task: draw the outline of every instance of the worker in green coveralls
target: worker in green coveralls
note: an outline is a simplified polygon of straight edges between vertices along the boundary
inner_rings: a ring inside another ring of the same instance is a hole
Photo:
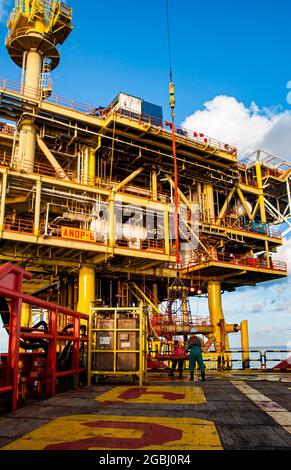
[[[189,366],[190,374],[190,380],[194,382],[194,373],[196,361],[198,364],[200,369],[202,381],[205,381],[205,365],[202,356],[202,349],[204,344],[201,338],[197,337],[196,335],[192,335],[188,341],[186,345],[186,347],[190,354],[190,362]]]

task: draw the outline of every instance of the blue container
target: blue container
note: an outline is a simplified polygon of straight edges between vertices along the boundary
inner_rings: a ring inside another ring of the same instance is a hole
[[[142,116],[143,114],[146,119],[149,115],[151,121],[153,125],[161,126],[163,122],[163,111],[162,107],[145,101],[142,101]]]

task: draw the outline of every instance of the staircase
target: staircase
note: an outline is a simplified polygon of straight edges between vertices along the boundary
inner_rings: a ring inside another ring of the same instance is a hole
[[[199,257],[203,255],[211,258],[211,250],[212,248],[208,241],[206,237],[202,236],[201,233],[198,235],[194,232],[192,228],[184,218],[180,217],[179,226],[179,230],[180,234],[189,244],[195,254]]]
[[[144,310],[149,320],[149,324],[152,331],[154,341],[155,340],[159,340],[159,335],[155,328],[155,318],[157,323],[161,323],[161,315],[163,315],[165,310],[163,306],[161,306],[161,311],[157,306],[159,302],[153,295],[149,289],[147,288],[143,291],[136,283],[132,282],[130,287],[132,288],[131,292],[137,300],[138,302],[142,302],[144,306]]]

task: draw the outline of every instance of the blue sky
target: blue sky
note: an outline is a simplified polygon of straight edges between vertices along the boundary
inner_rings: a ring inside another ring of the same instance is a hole
[[[242,155],[261,147],[291,161],[291,106],[287,102],[287,83],[291,78],[291,4],[290,0],[236,0],[210,0],[206,2],[169,0],[172,44],[172,55],[174,78],[176,84],[177,122],[191,128],[198,128],[212,136],[237,145]],[[72,0],[69,4],[74,8],[75,29],[61,50],[61,64],[53,74],[54,92],[88,104],[107,105],[120,90],[164,106],[164,115],[168,117],[168,58],[165,7],[165,0],[149,0],[145,2],[130,0],[105,2]],[[291,313],[289,305],[290,279],[274,284],[267,284],[257,288],[243,289],[234,294],[225,294],[224,299],[225,312],[228,322],[238,322],[246,317],[250,320],[251,345],[287,344],[291,339]],[[6,33],[5,18],[7,10],[14,2],[0,0],[0,76],[14,80],[20,80],[20,70],[10,60],[3,44]],[[204,303],[202,299],[199,305],[201,312],[206,311]],[[291,247],[281,253],[285,257],[290,255]],[[237,345],[238,338],[231,342]]]
[[[181,121],[207,100],[226,93],[247,104],[255,100],[259,107],[277,105],[286,106],[286,83],[291,78],[290,33],[291,4],[289,0],[258,0],[254,2],[250,0],[210,0],[203,2],[192,0],[177,1],[169,0],[173,57],[173,65],[177,99],[177,120]],[[65,96],[75,97],[84,102],[93,102],[100,105],[108,103],[118,91],[122,90],[167,107],[168,61],[165,10],[165,0],[149,0],[145,2],[130,0],[105,2],[72,0],[68,2],[74,9],[75,30],[62,48],[62,59],[60,67],[54,73],[55,91]],[[2,46],[0,54],[1,73],[17,80],[20,76],[19,70],[13,65]],[[0,41],[3,45],[7,27],[2,23],[0,29]],[[4,4],[12,4],[11,0],[0,0]]]

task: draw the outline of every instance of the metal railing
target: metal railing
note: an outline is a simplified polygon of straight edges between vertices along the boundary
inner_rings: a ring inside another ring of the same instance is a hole
[[[210,263],[210,262],[214,262],[234,265],[252,268],[269,270],[272,271],[276,271],[287,272],[287,263],[282,261],[270,260],[270,266],[266,259],[253,258],[249,257],[242,257],[239,255],[233,255],[229,253],[218,253],[212,257],[206,255],[201,257],[202,256],[197,256],[193,258],[189,258],[182,261],[181,265],[181,269],[189,269],[196,266],[201,265],[206,265]]]
[[[235,216],[228,215],[221,219],[219,225],[217,222],[217,218],[208,217],[208,216],[200,213],[200,224],[207,225],[220,229],[223,228],[227,228],[240,231],[249,233],[250,232],[261,235],[265,235],[276,238],[282,238],[282,233],[277,229],[269,225],[261,223],[241,220],[240,216]]]
[[[291,371],[291,350],[283,350],[279,349],[267,350],[252,349],[248,351],[244,351],[240,349],[233,349],[235,350],[226,351],[222,353],[212,352],[203,352],[203,360],[208,371],[230,371],[249,370],[266,372],[275,371]],[[165,363],[169,367],[171,366],[171,362],[173,359],[172,352],[169,350],[162,352],[150,350],[149,353],[151,357]],[[189,354],[185,354],[184,358],[179,359],[185,361],[185,369],[188,369]],[[281,368],[277,367],[279,363],[285,361],[286,361],[286,367]],[[285,357],[269,357],[269,354],[279,354]],[[288,359],[288,355],[290,354],[289,362]]]
[[[138,114],[122,108],[116,109],[110,109],[107,113],[105,112],[101,115],[97,112],[97,108],[92,105],[84,104],[78,101],[63,97],[56,94],[53,94],[44,101],[59,105],[62,107],[80,112],[84,114],[95,116],[100,119],[104,119],[109,116],[114,114],[145,124],[159,128],[171,134],[171,123],[150,115],[144,114],[145,113]],[[237,157],[237,149],[230,145],[208,136],[202,133],[180,127],[176,127],[176,134],[180,139],[184,139],[185,143],[193,142],[203,150],[210,149],[212,153],[219,151],[221,151],[233,157]],[[22,94],[24,94],[23,85],[19,83],[8,80],[0,79],[0,89],[11,91]],[[42,91],[40,87],[39,89],[31,89],[29,95],[35,95],[39,100],[42,96]]]
[[[265,368],[268,369],[268,363],[272,363],[272,371],[275,367],[277,370],[276,365],[280,365],[277,363],[285,362],[286,368],[290,370],[291,372],[291,349],[275,349],[271,350],[272,349],[264,351],[264,360]],[[270,357],[270,353],[272,355],[278,355],[282,356],[283,355],[285,357]],[[290,355],[290,357],[287,356]]]
[[[211,149],[213,154],[217,151],[222,151],[236,158],[237,154],[237,149],[229,144],[225,143],[201,133],[181,127],[175,128],[176,134],[179,138],[184,139],[185,143],[193,142],[200,146],[202,150]],[[128,118],[143,124],[149,124],[162,129],[170,134],[172,133],[172,124],[169,122],[143,113],[139,114],[128,110],[129,109],[120,108],[116,109],[112,109],[107,114],[106,112],[105,117],[115,114],[119,116]]]

